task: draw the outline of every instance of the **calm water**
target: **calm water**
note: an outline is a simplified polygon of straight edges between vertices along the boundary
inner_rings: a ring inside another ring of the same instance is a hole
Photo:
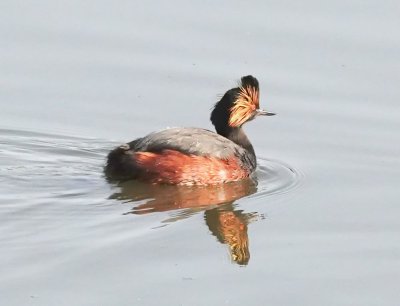
[[[0,7],[0,305],[208,305],[399,305],[400,259],[400,185],[400,4],[396,1],[339,1],[324,3],[318,1],[192,2],[115,2],[49,1],[6,1]],[[116,145],[168,126],[197,126],[211,129],[208,112],[216,100],[242,76],[253,73],[261,83],[261,106],[279,115],[250,122],[246,129],[254,145],[260,164],[256,179],[215,187],[150,186],[133,182],[112,185],[103,178],[102,169],[107,152]]]

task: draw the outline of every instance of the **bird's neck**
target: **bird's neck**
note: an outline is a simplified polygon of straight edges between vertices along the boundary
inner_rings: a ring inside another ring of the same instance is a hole
[[[252,158],[252,159],[256,160],[256,157],[254,149],[252,145],[244,131],[241,127],[237,127],[233,128],[233,127],[226,126],[222,129],[218,129],[217,127],[217,133],[226,138],[227,138],[238,145],[245,149]]]
[[[228,132],[226,136],[224,134],[224,136],[243,148],[251,154],[255,156],[255,152],[253,147],[247,136],[242,128],[231,128],[226,132]]]

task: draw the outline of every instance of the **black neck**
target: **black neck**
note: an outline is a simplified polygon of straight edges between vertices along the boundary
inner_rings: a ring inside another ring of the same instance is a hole
[[[255,169],[257,164],[255,152],[253,147],[246,135],[241,127],[235,128],[230,127],[226,127],[223,129],[217,129],[217,133],[227,138],[238,145],[245,149],[246,154],[240,154],[240,158],[245,165],[252,171]]]
[[[221,135],[229,139],[240,146],[247,150],[247,151],[253,155],[255,155],[255,152],[253,147],[251,143],[246,135],[244,131],[241,127],[237,128],[230,128],[226,130],[226,135]]]
[[[254,149],[252,145],[241,127],[231,127],[229,124],[230,110],[238,94],[239,88],[234,88],[227,91],[221,99],[215,106],[211,114],[210,120],[216,128],[217,133],[227,138],[235,143],[245,149],[249,156],[243,158],[251,159],[251,164],[256,165],[256,159]]]

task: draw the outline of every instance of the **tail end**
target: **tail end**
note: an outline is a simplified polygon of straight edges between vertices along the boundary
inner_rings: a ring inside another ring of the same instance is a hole
[[[107,162],[104,168],[104,172],[107,178],[111,180],[116,180],[135,179],[137,175],[138,171],[137,165],[132,157],[133,152],[130,148],[129,144],[124,144],[112,150],[109,154],[108,153]]]

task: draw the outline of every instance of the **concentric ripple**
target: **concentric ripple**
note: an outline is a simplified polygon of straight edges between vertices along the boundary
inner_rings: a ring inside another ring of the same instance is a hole
[[[148,233],[196,215],[202,216],[200,224],[206,225],[210,234],[215,236],[219,242],[229,245],[229,252],[232,262],[241,265],[248,265],[250,254],[247,231],[249,223],[264,219],[265,205],[252,206],[252,202],[264,204],[264,198],[287,192],[299,183],[300,177],[299,173],[280,161],[263,158],[259,159],[259,167],[254,178],[213,186],[186,186],[154,185],[133,181],[109,183],[102,174],[107,153],[118,144],[104,140],[73,137],[21,131],[0,130],[0,215],[2,220],[0,231],[8,234],[0,237],[0,242],[16,248],[23,244],[36,246],[40,244],[43,249],[53,249],[55,245],[62,248],[68,245],[72,248],[77,241],[85,246],[97,241],[98,246],[107,241],[114,243],[136,235],[146,237]]]
[[[259,165],[256,173],[258,182],[258,192],[253,196],[265,196],[280,193],[284,193],[289,191],[299,185],[301,181],[302,175],[299,171],[279,160],[262,158],[258,158],[258,163]]]
[[[8,202],[13,198],[21,201],[14,201],[15,209],[18,210],[18,203],[23,202],[25,207],[40,202],[57,204],[71,202],[111,204],[110,199],[134,204],[132,212],[138,214],[159,211],[178,210],[184,208],[197,208],[212,205],[216,205],[234,201],[243,197],[263,197],[279,193],[287,192],[299,183],[301,174],[280,161],[262,158],[259,159],[259,167],[256,174],[257,179],[218,186],[198,187],[166,186],[157,186],[134,182],[128,182],[117,184],[109,184],[104,178],[102,170],[107,152],[114,147],[117,143],[96,139],[91,139],[3,129],[0,133],[0,169],[1,191],[0,201]]]

